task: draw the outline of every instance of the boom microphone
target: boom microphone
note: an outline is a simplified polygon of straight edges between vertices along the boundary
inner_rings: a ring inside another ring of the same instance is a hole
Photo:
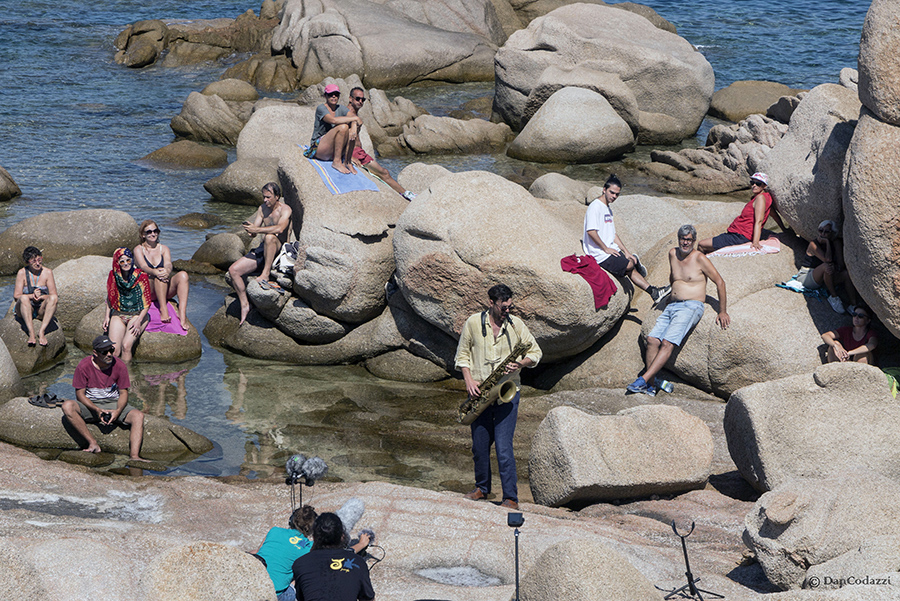
[[[341,520],[349,540],[351,531],[362,516],[365,510],[365,503],[356,497],[350,497],[340,509],[335,512]]]
[[[302,466],[307,460],[306,456],[302,454],[297,454],[290,457],[287,461],[285,465],[286,472],[289,478],[298,479],[303,475]]]

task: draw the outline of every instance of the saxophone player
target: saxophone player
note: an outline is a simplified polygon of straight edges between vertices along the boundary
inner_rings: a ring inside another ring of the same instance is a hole
[[[470,425],[471,429],[476,488],[464,497],[473,500],[485,499],[491,490],[490,446],[494,443],[499,467],[503,497],[501,507],[518,509],[517,480],[515,460],[513,452],[513,441],[520,395],[519,388],[520,369],[537,365],[542,355],[539,346],[522,320],[509,314],[512,307],[512,291],[507,285],[499,284],[488,289],[489,310],[471,315],[465,323],[460,338],[455,361],[456,366],[462,373],[469,397],[473,398],[481,393],[480,385],[512,352],[514,347],[522,340],[529,348],[524,358],[510,361],[505,366],[505,375],[500,381],[511,380],[516,384],[516,395],[510,403],[495,403],[487,407]]]

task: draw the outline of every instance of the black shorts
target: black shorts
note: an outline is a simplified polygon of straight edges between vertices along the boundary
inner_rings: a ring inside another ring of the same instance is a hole
[[[623,277],[626,275],[629,261],[622,253],[618,255],[611,255],[598,265],[600,266],[611,274],[617,277]]]
[[[244,257],[256,262],[256,271],[261,271],[264,265],[265,261],[265,256],[264,243],[258,246],[247,253]]]

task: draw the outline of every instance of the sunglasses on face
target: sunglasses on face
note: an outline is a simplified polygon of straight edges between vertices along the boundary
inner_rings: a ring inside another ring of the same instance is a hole
[[[853,317],[857,318],[866,319],[869,317],[866,314],[857,312],[853,314]]]
[[[161,230],[158,228],[154,229],[151,229],[145,230],[144,234],[146,235],[155,234],[159,234]]]
[[[326,97],[333,97],[340,96],[340,93],[338,92],[333,92],[325,94]]]
[[[366,100],[366,98],[364,97],[353,97],[353,100],[359,102],[364,103]]]
[[[751,181],[751,186],[763,187],[765,185],[760,182],[755,181]]]
[[[95,351],[100,355],[114,354],[114,348],[107,348],[109,349],[97,350]]]
[[[128,264],[132,262],[133,261],[129,258],[123,258],[118,261],[118,264],[121,264],[119,265]]]

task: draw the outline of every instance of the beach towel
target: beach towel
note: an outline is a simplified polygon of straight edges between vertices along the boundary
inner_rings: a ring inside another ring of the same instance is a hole
[[[162,322],[160,316],[159,300],[155,300],[150,303],[150,307],[148,313],[150,320],[145,330],[147,332],[156,332],[171,333],[184,336],[188,333],[183,329],[175,307],[172,303],[168,303],[168,310],[171,321],[168,323]]]
[[[574,254],[561,259],[560,264],[563,271],[577,274],[584,278],[592,289],[596,310],[607,306],[612,295],[616,294],[616,286],[607,272],[599,266],[592,255],[578,256]]]
[[[828,295],[827,290],[824,286],[820,288],[811,290],[803,286],[801,282],[797,278],[797,274],[787,281],[775,285],[777,287],[803,294],[808,297],[816,298],[824,302]]]
[[[364,170],[358,169],[356,174],[345,174],[341,173],[334,168],[331,161],[322,161],[314,159],[306,158],[314,167],[328,190],[333,194],[341,194],[353,191],[366,190],[377,191],[379,190],[376,184],[364,174]],[[297,145],[304,150],[309,147],[305,145]]]
[[[766,254],[774,254],[780,252],[780,241],[775,237],[771,237],[761,241],[762,250],[756,250],[751,248],[751,243],[749,242],[743,244],[725,247],[708,254],[707,256],[726,256],[731,257],[750,256]]]

